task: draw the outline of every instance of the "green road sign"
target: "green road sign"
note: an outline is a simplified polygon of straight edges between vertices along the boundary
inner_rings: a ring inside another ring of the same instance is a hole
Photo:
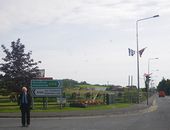
[[[35,97],[52,97],[61,96],[62,94],[62,90],[61,81],[59,80],[32,80],[31,82],[31,86],[32,96]]]
[[[61,82],[58,80],[32,80],[31,83],[31,88],[60,88],[61,86]]]

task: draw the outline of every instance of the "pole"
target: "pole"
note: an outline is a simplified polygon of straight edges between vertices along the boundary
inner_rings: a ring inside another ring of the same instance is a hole
[[[149,80],[148,82],[146,90],[147,88],[147,106],[149,103]],[[152,59],[148,59],[148,76],[150,72],[150,60]]]
[[[150,72],[150,59],[148,59],[148,75]]]
[[[130,74],[128,77],[128,87],[130,87]]]
[[[149,91],[148,90],[149,86],[147,84],[147,106],[149,103]]]
[[[150,76],[148,73],[145,77],[145,84],[147,97],[147,106],[149,103],[149,92],[148,89],[149,91],[149,86]]]
[[[131,74],[131,88],[133,85],[133,76]]]
[[[150,61],[153,60],[158,59],[160,58],[149,58],[148,61],[148,74],[150,74]]]
[[[136,37],[137,51],[137,81],[138,95],[138,103],[140,103],[139,95],[140,93],[140,82],[139,77],[140,79],[139,74],[139,49],[138,36],[138,22],[145,20],[147,20],[153,18],[159,17],[159,15],[154,15],[154,16],[141,19],[137,20],[136,23]]]
[[[150,61],[153,60],[158,59],[160,58],[149,58],[148,61],[148,75],[150,75]],[[149,89],[150,83],[148,78],[148,83],[146,87],[148,88],[146,88],[147,90],[147,106],[148,104],[149,93]]]
[[[139,94],[140,89],[139,91],[140,87],[139,74],[139,51],[138,38],[138,19],[136,22],[136,36],[137,50],[137,81],[138,95],[138,103],[140,103]]]

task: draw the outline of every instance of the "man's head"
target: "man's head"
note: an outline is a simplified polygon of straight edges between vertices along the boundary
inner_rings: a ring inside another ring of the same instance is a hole
[[[27,88],[26,87],[22,87],[22,92],[27,92]]]

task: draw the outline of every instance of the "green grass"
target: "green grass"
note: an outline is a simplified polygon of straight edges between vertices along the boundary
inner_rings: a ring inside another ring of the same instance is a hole
[[[6,106],[16,106],[18,104],[15,102],[0,102],[0,105],[1,107]]]
[[[57,112],[74,111],[79,111],[96,110],[107,110],[115,108],[123,108],[128,107],[132,104],[122,103],[115,104],[109,105],[101,105],[93,106],[89,106],[86,108],[81,108],[71,107],[67,106],[62,108],[61,110],[59,105],[56,105],[56,101],[54,102],[49,101],[48,105],[48,109],[43,109],[42,105],[42,101],[38,101],[41,100],[37,98],[38,99],[34,99],[36,100],[35,106],[35,109],[31,111],[36,112]],[[20,112],[19,106],[18,106],[17,102],[12,102],[6,101],[4,102],[0,101],[0,112],[5,113],[11,112],[9,113],[16,112]],[[1,99],[4,99],[8,97],[1,96]]]
[[[12,107],[2,108],[4,109],[0,108],[0,113],[11,113],[20,112],[20,110],[18,106],[14,107]]]
[[[5,99],[10,97],[8,96],[4,96],[0,95],[0,99],[6,98]]]
[[[103,86],[93,85],[80,85],[80,88],[96,88],[105,87],[107,86]]]
[[[44,109],[43,110],[42,105],[38,104],[39,105],[35,105],[35,109],[31,111],[36,112],[58,112],[73,111],[82,111],[97,110],[109,110],[115,108],[125,108],[131,106],[131,104],[121,103],[118,104],[106,105],[90,106],[85,108],[71,107],[67,107],[69,106],[63,107],[61,110],[59,106],[55,105],[50,105],[49,104],[48,109]],[[1,107],[0,108],[0,112],[2,113],[6,113],[10,112],[11,113],[16,112],[20,112],[19,106],[15,105],[12,103],[10,104],[11,103],[4,104],[6,103],[1,104],[3,103],[0,103]],[[9,104],[9,105],[8,107],[7,104]]]
[[[72,111],[80,111],[95,110],[107,110],[115,108],[123,108],[128,107],[131,105],[129,104],[115,104],[111,105],[105,105],[91,106],[85,108],[71,107],[63,107],[61,110],[58,105],[57,107],[55,106],[48,106],[50,107],[46,110],[40,109],[41,108],[37,109],[38,108],[37,106],[36,110],[34,110],[32,111],[39,112],[43,112],[41,111],[48,112],[57,112]]]

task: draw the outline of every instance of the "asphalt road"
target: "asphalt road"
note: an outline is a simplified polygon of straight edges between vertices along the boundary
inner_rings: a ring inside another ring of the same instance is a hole
[[[151,108],[150,112],[134,113],[123,115],[114,115],[86,117],[77,117],[57,118],[37,118],[31,119],[31,124],[32,125],[27,128],[22,128],[20,123],[20,119],[14,118],[1,118],[0,121],[0,130],[21,130],[25,129],[30,130],[170,130],[170,97],[167,97],[163,98],[157,98],[156,101],[156,105],[152,108]]]

